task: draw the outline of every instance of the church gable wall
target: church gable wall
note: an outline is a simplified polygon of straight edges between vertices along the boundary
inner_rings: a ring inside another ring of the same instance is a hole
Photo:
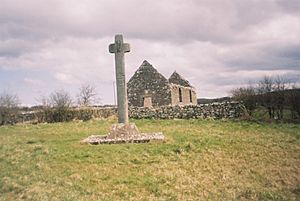
[[[134,80],[128,83],[128,98],[129,106],[133,106],[142,107],[144,106],[144,99],[151,99],[152,106],[157,106],[170,105],[171,103],[171,92],[168,83],[161,80],[152,79],[148,78],[150,79],[144,79]],[[147,105],[148,108],[151,105]]]
[[[196,93],[193,87],[186,87],[179,85],[174,84],[170,84],[171,94],[171,105],[175,106],[176,105],[195,105],[197,104],[197,100]]]
[[[144,105],[145,98],[147,98],[146,103],[147,101],[147,107],[149,107],[149,101],[153,107],[167,105],[171,105],[171,93],[169,85],[168,80],[159,73],[153,67],[146,64],[148,66],[143,66],[136,71],[133,77],[129,80],[128,85],[128,100],[129,106],[143,107]],[[151,97],[151,101],[149,100]]]

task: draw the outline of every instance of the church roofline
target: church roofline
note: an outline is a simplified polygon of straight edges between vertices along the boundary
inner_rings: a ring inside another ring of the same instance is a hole
[[[141,65],[142,66],[153,66],[146,60],[144,60]]]
[[[188,80],[187,80],[178,73],[177,74],[176,69],[171,75],[168,80],[171,83],[184,86],[189,87],[193,87],[189,82]],[[181,83],[183,84],[178,84]]]
[[[159,74],[161,78],[162,78],[168,82],[170,84],[172,84],[185,87],[194,88],[189,82],[188,80],[187,80],[183,77],[175,70],[174,71],[168,79],[163,75],[151,64],[146,60],[144,60],[140,66],[136,71],[132,77],[130,78],[129,82],[133,79],[136,73],[139,73],[147,69],[151,71],[153,71],[153,73]]]
[[[196,91],[196,88],[195,87],[190,85],[191,86],[186,86],[174,83],[169,82],[169,85],[172,86],[184,88],[188,89],[192,89],[192,90]]]

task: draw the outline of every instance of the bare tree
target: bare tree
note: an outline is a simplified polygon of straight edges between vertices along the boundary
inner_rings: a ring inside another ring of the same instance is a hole
[[[19,100],[18,96],[14,94],[11,94],[4,92],[0,94],[0,125],[3,125],[9,123],[13,124],[14,122],[14,117],[17,113],[18,110]]]
[[[251,86],[247,86],[249,87],[243,87],[232,90],[231,93],[234,100],[238,101],[242,101],[246,108],[250,116],[252,115],[253,110],[257,109],[256,108],[256,95],[255,88]]]
[[[271,92],[274,88],[274,79],[270,76],[264,76],[262,80],[260,82],[259,80],[258,87],[258,92],[260,92],[262,94],[269,92]]]
[[[57,90],[50,94],[49,98],[49,102],[53,109],[49,111],[48,109],[45,109],[45,112],[48,113],[49,117],[48,116],[50,122],[59,122],[68,121],[72,119],[72,117],[69,108],[71,107],[72,103],[72,99],[69,93],[63,90]]]
[[[258,84],[258,88],[257,90],[260,95],[259,96],[259,101],[261,105],[267,108],[269,116],[269,118],[274,118],[275,108],[272,94],[270,93],[273,91],[274,87],[274,79],[270,76],[264,76],[264,77]]]
[[[300,88],[296,86],[296,84],[295,82],[292,86],[292,88],[289,94],[289,103],[291,107],[291,110],[292,118],[297,118],[297,115],[300,116]]]
[[[35,107],[43,108],[47,108],[51,107],[50,102],[50,98],[44,95],[42,95],[34,99],[41,105],[39,105]]]
[[[77,97],[78,104],[81,106],[89,106],[93,103],[94,103],[96,95],[97,95],[95,91],[96,89],[95,87],[89,84],[86,84],[81,86],[80,91]]]
[[[273,90],[274,92],[272,93],[273,97],[273,104],[275,107],[278,119],[283,119],[283,112],[285,104],[286,101],[288,97],[286,96],[287,92],[286,90],[288,89],[290,85],[290,81],[285,78],[281,76],[276,76],[274,79],[274,85]]]
[[[238,88],[231,91],[233,98],[238,101],[242,101],[251,116],[252,112],[256,107],[261,106],[266,109],[270,119],[277,119],[282,120],[284,117],[284,110],[287,109],[291,110],[292,118],[297,118],[300,114],[300,89],[296,84],[292,85],[290,80],[282,76],[270,77],[272,76],[264,76],[262,80],[258,81],[256,87],[252,87],[251,84],[247,87]]]
[[[72,99],[69,93],[61,89],[61,90],[54,91],[54,92],[50,94],[49,101],[50,105],[55,108],[63,109],[68,108],[70,107],[72,103]]]

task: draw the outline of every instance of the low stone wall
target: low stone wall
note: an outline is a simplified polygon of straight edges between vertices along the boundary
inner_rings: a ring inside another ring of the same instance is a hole
[[[131,107],[129,113],[130,117],[136,119],[141,119],[145,118],[150,119],[176,119],[174,118],[183,119],[187,119],[210,118],[216,119],[225,118],[238,118],[244,116],[246,113],[245,107],[241,103],[235,102],[224,102],[226,103],[221,103],[203,104],[199,105],[179,106],[170,106],[153,108]]]
[[[41,123],[46,122],[50,123],[58,121],[55,119],[60,116],[59,115],[63,116],[64,121],[81,120],[86,121],[84,120],[89,120],[95,118],[107,118],[111,116],[113,116],[117,114],[117,108],[111,107],[99,107],[101,108],[93,107],[88,107],[86,108],[71,108],[66,111],[65,110],[63,114],[61,114],[54,109],[50,108],[47,108],[42,110],[24,111],[20,111],[14,118],[14,122],[17,123]]]
[[[144,119],[142,118],[151,119],[188,119],[211,118],[215,119],[226,118],[238,118],[244,116],[246,113],[245,107],[241,104],[237,102],[228,102],[224,103],[217,103],[196,105],[182,106],[168,106],[151,108],[135,107],[129,107],[129,117],[135,119]],[[59,119],[58,121],[87,120],[95,118],[106,118],[117,115],[117,108],[113,107],[94,107],[92,108],[72,108],[67,111],[63,113],[63,119]],[[24,111],[20,111],[15,115],[11,116],[7,122],[12,124],[19,123],[38,123],[49,122],[47,123],[57,122],[57,116],[62,115],[53,109],[49,108],[42,110]]]

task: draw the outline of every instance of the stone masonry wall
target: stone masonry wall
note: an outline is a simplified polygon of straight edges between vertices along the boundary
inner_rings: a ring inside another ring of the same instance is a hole
[[[243,116],[246,114],[245,107],[241,104],[237,102],[230,102],[228,103],[217,103],[196,105],[180,106],[165,106],[152,108],[136,107],[130,107],[129,112],[130,118],[137,119],[147,118],[148,119],[186,119],[211,118],[215,119],[226,118],[238,118]],[[74,108],[69,110],[68,115],[71,118],[68,120],[87,120],[95,118],[106,118],[117,115],[117,110],[115,107],[99,108]],[[24,112],[20,111],[17,116],[14,116],[12,120],[15,123],[33,123],[54,122],[49,119],[49,111],[38,110],[34,111],[28,111]]]
[[[211,118],[215,119],[226,118],[238,118],[244,116],[246,113],[245,106],[237,102],[230,102],[226,103],[217,103],[197,105],[177,106],[168,106],[153,108],[131,107],[130,110],[130,117],[136,119],[140,119],[144,118],[151,119],[188,119]]]
[[[153,107],[164,105],[171,105],[171,92],[169,86],[168,80],[162,75],[150,64],[145,60],[143,63],[131,78],[127,84],[128,102],[129,106],[133,106],[142,107],[144,106],[144,102],[145,96],[151,99],[151,103]]]
[[[174,84],[170,84],[171,92],[171,97],[172,101],[171,104],[172,106],[181,105],[196,105],[197,103],[197,96],[194,88],[192,87],[186,87]],[[179,101],[179,88],[181,89],[182,97],[182,102]],[[191,89],[192,97],[192,103],[190,100],[190,91]]]
[[[93,107],[88,107],[86,108],[71,108],[66,111],[66,115],[68,118],[68,120],[83,120],[83,121],[96,118],[106,118],[117,115],[117,108],[115,107],[99,107],[101,108]],[[18,114],[12,117],[12,122],[17,123],[44,123],[46,122],[50,123],[54,122],[53,117],[54,114],[55,116],[55,110],[50,108],[45,109],[35,110],[29,111],[19,111]]]

